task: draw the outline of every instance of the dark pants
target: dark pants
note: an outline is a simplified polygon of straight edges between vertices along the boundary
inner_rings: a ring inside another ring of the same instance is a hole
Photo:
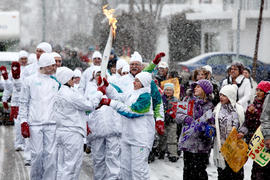
[[[206,170],[207,166],[208,157],[208,153],[193,153],[185,151],[183,156],[184,158],[184,167],[183,180],[208,180],[208,175]]]
[[[266,180],[270,179],[270,164],[269,162],[266,166],[262,167],[255,162],[253,162],[252,172],[251,179],[254,180]]]
[[[244,178],[244,171],[242,167],[236,174],[232,169],[231,169],[227,163],[226,162],[226,166],[225,169],[219,168],[217,169],[218,173],[218,180],[243,180]]]

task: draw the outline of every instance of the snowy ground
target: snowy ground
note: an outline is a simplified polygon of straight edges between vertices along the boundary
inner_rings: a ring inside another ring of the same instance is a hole
[[[15,152],[13,145],[13,127],[8,127],[0,126],[0,180],[28,180],[29,178],[30,167],[25,167],[23,163],[23,152]],[[166,157],[164,160],[156,160],[150,164],[150,174],[151,180],[177,180],[182,179],[183,173],[183,159],[182,157],[175,163],[170,163]],[[85,155],[80,176],[80,180],[93,180],[93,168],[91,158],[85,154]],[[216,168],[213,164],[212,156],[211,154],[210,160],[210,164],[207,169],[209,177],[209,180],[213,180],[217,179],[217,173]],[[249,180],[251,173],[252,160],[249,160],[246,164],[244,168],[245,172],[245,180]]]
[[[171,163],[168,159],[162,160],[156,160],[152,163],[150,165],[151,170],[150,172],[151,180],[176,180],[183,179],[183,159],[182,157],[175,163]],[[207,169],[209,180],[216,180],[217,178],[217,168],[214,166],[212,154],[211,155],[210,159],[210,163],[207,168]],[[245,180],[250,180],[252,164],[252,160],[249,159],[247,163],[245,164],[244,169]]]

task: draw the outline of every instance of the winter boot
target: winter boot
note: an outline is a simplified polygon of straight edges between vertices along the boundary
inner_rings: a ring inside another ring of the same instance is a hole
[[[159,154],[158,159],[164,159],[165,155],[165,151],[160,151]]]
[[[169,156],[168,158],[170,162],[177,162],[177,161],[179,158],[175,156]]]
[[[152,151],[151,151],[148,157],[148,163],[151,163],[155,161],[155,153]]]

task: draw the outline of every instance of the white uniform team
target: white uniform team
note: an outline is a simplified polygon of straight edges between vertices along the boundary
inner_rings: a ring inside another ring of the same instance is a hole
[[[131,58],[130,63],[138,63],[134,66],[129,66],[125,60],[119,59],[116,67],[117,73],[113,76],[107,75],[108,82],[100,77],[102,55],[98,52],[94,52],[93,57],[94,63],[81,74],[78,68],[74,71],[66,67],[57,68],[55,58],[59,58],[59,54],[53,52],[50,44],[44,42],[37,45],[36,52],[37,60],[26,66],[20,59],[28,58],[28,54],[25,50],[19,53],[19,61],[12,65],[12,71],[5,80],[3,99],[7,106],[8,99],[12,93],[11,105],[13,122],[15,122],[15,150],[25,150],[25,163],[31,166],[30,176],[32,180],[50,180],[59,179],[70,180],[79,179],[80,170],[83,158],[83,147],[85,143],[91,147],[95,180],[110,179],[149,179],[148,156],[153,145],[155,130],[155,121],[163,123],[163,111],[160,97],[154,97],[151,73],[142,71],[142,58],[136,51]],[[74,84],[73,78],[80,77],[80,84]],[[162,126],[156,126],[158,132],[162,132]],[[160,105],[154,106],[155,99]],[[5,69],[1,69],[3,75]]]

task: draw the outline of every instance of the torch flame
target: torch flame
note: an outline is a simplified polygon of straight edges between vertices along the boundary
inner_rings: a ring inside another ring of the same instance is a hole
[[[112,27],[113,35],[114,39],[116,35],[116,33],[117,26],[116,25],[117,21],[113,14],[115,11],[115,9],[105,9],[109,6],[108,5],[104,5],[103,8],[103,13],[105,14],[109,21],[109,25]]]

